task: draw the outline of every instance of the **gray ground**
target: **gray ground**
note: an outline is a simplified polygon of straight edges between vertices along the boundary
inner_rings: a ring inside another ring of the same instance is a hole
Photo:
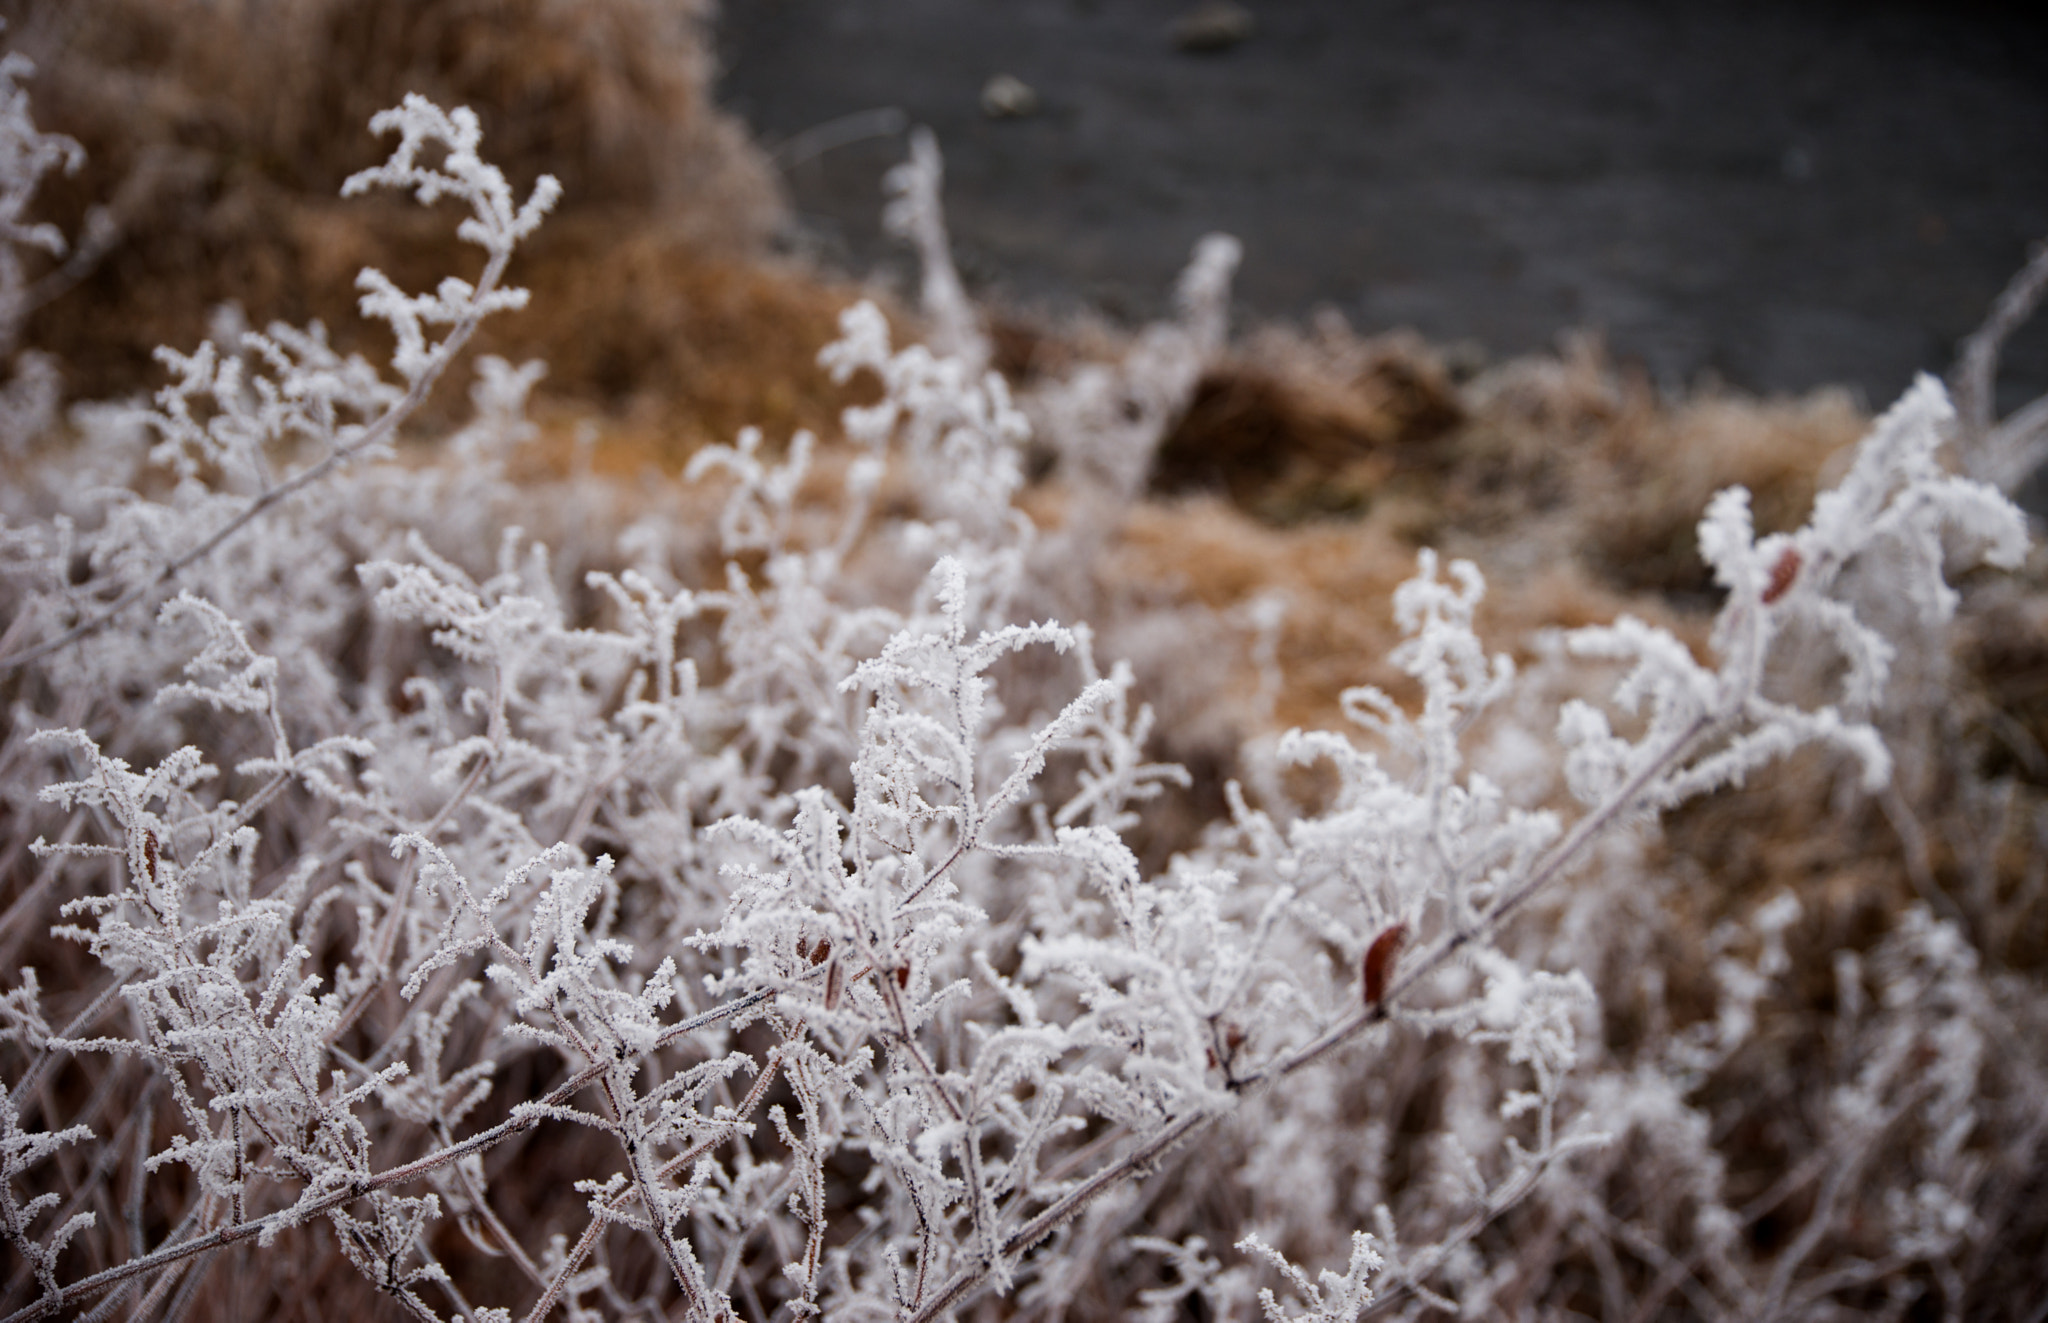
[[[947,155],[949,216],[966,275],[986,293],[1054,308],[1085,303],[1133,320],[1154,313],[1197,236],[1221,228],[1246,241],[1239,303],[1254,315],[1302,316],[1320,303],[1340,307],[1361,331],[1412,325],[1440,342],[1476,341],[1497,355],[1544,347],[1565,327],[1599,327],[1615,350],[1674,387],[1712,376],[1767,392],[1845,381],[1882,405],[1922,366],[1940,370],[2034,239],[2048,234],[2048,16],[2015,18],[1969,4],[1612,0],[1244,0],[1257,22],[1252,38],[1218,55],[1178,52],[1166,32],[1193,0],[725,0],[723,98],[783,153],[807,242],[855,271],[904,261],[878,234],[880,174],[904,152],[900,134],[832,145],[839,117],[889,106],[934,129]],[[2007,398],[2048,391],[2048,327],[2037,327],[2011,353]],[[979,92],[997,72],[1021,77],[1041,98],[1037,114],[998,122],[980,113]]]

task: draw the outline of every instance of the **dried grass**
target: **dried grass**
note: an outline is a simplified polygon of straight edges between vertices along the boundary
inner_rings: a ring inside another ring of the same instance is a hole
[[[86,146],[87,168],[49,190],[41,206],[70,233],[80,232],[87,207],[112,202],[119,236],[74,288],[31,319],[26,341],[59,356],[73,398],[102,398],[153,389],[161,377],[150,356],[159,343],[188,348],[206,336],[214,307],[237,299],[253,322],[323,320],[341,345],[384,351],[354,314],[356,271],[373,264],[411,288],[474,265],[440,223],[403,203],[337,199],[340,181],[378,156],[362,126],[409,90],[478,110],[491,156],[521,190],[544,172],[563,180],[565,202],[512,271],[545,311],[492,329],[476,350],[548,361],[547,392],[625,419],[606,439],[666,467],[696,445],[754,422],[774,432],[829,425],[836,410],[811,363],[851,294],[810,272],[771,259],[767,248],[782,212],[772,171],[735,122],[712,106],[707,4],[627,0],[571,5],[544,0],[279,0],[263,4],[190,0],[31,0],[7,6],[11,44],[38,59],[38,120]]]

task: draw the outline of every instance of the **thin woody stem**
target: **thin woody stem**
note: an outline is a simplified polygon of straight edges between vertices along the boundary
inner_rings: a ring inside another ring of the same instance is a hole
[[[358,1180],[264,1217],[248,1220],[178,1243],[79,1280],[0,1319],[0,1323],[23,1323],[52,1315],[138,1275],[263,1234],[301,1223],[373,1192],[412,1181],[472,1153],[483,1152],[516,1135],[534,1129],[546,1119],[546,1111],[602,1079],[613,1063],[606,1061],[585,1068],[503,1123],[402,1165]],[[656,1041],[663,1046],[769,999],[773,993],[761,992],[718,1006],[669,1027]]]
[[[586,1068],[510,1119],[457,1143],[381,1173],[359,1179],[266,1216],[237,1223],[93,1274],[6,1316],[0,1323],[21,1323],[50,1316],[131,1277],[271,1231],[283,1230],[377,1191],[417,1179],[468,1154],[482,1152],[515,1135],[536,1128],[546,1118],[545,1109],[563,1102],[602,1076],[607,1066]]]
[[[593,1215],[591,1221],[550,1282],[546,1283],[544,1292],[526,1316],[526,1323],[541,1323],[553,1309],[570,1280],[595,1246],[597,1238],[609,1223],[605,1217]],[[757,1110],[778,1072],[780,1057],[771,1053],[769,1061],[739,1106],[738,1115],[745,1116]],[[670,1177],[732,1136],[722,1135],[703,1141],[664,1163],[656,1174],[663,1178]],[[615,1211],[622,1208],[638,1191],[628,1190],[613,1197],[608,1206]]]

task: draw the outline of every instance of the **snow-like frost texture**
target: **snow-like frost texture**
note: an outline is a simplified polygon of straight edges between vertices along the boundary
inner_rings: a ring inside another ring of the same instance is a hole
[[[1802,911],[1773,898],[1716,929],[1711,1012],[1619,1056],[1598,1004],[1655,888],[1635,847],[1655,816],[1816,745],[1882,789],[1892,762],[1879,730],[1896,650],[1931,646],[1957,605],[1946,571],[2021,556],[2025,527],[2003,497],[1941,469],[1942,388],[1924,379],[1881,421],[1803,529],[1757,539],[1743,492],[1712,502],[1699,541],[1726,596],[1705,651],[1632,618],[1551,638],[1523,668],[1480,638],[1481,569],[1426,552],[1390,603],[1407,690],[1346,692],[1348,728],[1253,741],[1240,766],[1323,777],[1315,803],[1229,784],[1225,811],[1157,870],[1133,846],[1151,800],[1188,773],[1159,761],[1134,675],[1034,572],[1037,533],[1018,505],[1029,416],[987,366],[964,294],[927,278],[940,343],[899,347],[872,305],[849,308],[820,366],[838,381],[871,370],[883,395],[842,420],[856,451],[821,517],[822,441],[745,432],[694,457],[685,476],[725,496],[712,526],[619,521],[620,497],[586,475],[520,490],[504,476],[540,368],[484,360],[452,463],[376,463],[480,317],[520,302],[496,277],[556,196],[546,182],[522,205],[481,155],[476,117],[412,99],[374,123],[401,139],[388,162],[349,181],[462,202],[487,275],[415,297],[366,272],[364,308],[397,333],[390,364],[338,356],[317,329],[278,328],[163,359],[172,379],[146,413],[82,415],[83,438],[35,471],[37,512],[6,530],[13,694],[3,790],[100,981],[77,1028],[52,1031],[33,969],[0,991],[4,1236],[34,1281],[23,1316],[71,1316],[158,1266],[136,1245],[96,1280],[65,1247],[102,1230],[38,1185],[74,1145],[135,1177],[185,1168],[192,1233],[286,1249],[322,1218],[347,1259],[412,1318],[625,1313],[630,1289],[693,1321],[764,1313],[930,1323],[998,1290],[1029,1312],[1093,1309],[1317,1320],[1509,1309],[1522,1248],[1495,1229],[1565,1228],[1651,1264],[1646,1286],[1741,1317],[1855,1300],[1845,1267],[1880,1221],[1890,1269],[1944,1282],[1974,1241],[1997,1002],[1960,929],[1922,909],[1835,972],[1843,1013],[1825,1178],[1806,1229],[1774,1257],[1747,1248],[1702,1085],[1757,1040]],[[1233,241],[1199,247],[1174,322],[1147,334],[1113,377],[1038,400],[1074,470],[1127,502],[1163,429],[1225,339]],[[503,1249],[507,1211],[484,1156],[543,1126],[593,1165],[562,1178],[583,1228],[512,1254],[490,1301],[470,1301],[440,1258],[442,1220]],[[39,1084],[60,1062],[132,1064],[168,1102],[167,1143],[64,1124]],[[895,214],[933,269],[944,255],[936,148],[917,139]],[[1631,1163],[1670,1194],[1645,1210],[1609,1205]],[[1194,1206],[1243,1210],[1225,1250],[1195,1233]],[[1785,682],[1787,656],[1819,648],[1823,686]],[[657,1266],[652,1286],[613,1277],[630,1242]],[[1870,1155],[1903,1132],[1924,1142],[1881,1172]],[[504,1078],[552,1081],[484,1110]],[[1872,577],[1910,611],[1873,609]]]

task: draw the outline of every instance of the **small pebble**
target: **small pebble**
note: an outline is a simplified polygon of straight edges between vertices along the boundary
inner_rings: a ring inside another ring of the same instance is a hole
[[[1020,79],[1007,73],[998,73],[989,79],[980,93],[980,105],[984,114],[991,119],[1021,118],[1034,114],[1038,108],[1039,100],[1036,91]]]
[[[1205,0],[1175,21],[1171,30],[1175,46],[1186,53],[1213,53],[1228,50],[1251,37],[1255,25],[1251,12],[1229,0]]]

